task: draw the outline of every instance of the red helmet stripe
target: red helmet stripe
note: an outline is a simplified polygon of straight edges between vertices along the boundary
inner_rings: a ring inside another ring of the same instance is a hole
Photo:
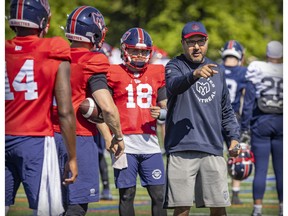
[[[141,28],[137,28],[138,35],[138,39],[139,43],[144,43],[144,33],[142,29]]]
[[[228,49],[232,49],[234,44],[234,40],[230,40],[228,44]]]
[[[70,29],[70,33],[73,34],[75,34],[76,30],[76,27],[77,19],[81,12],[86,8],[88,7],[86,6],[82,6],[78,8],[74,13],[71,19]]]
[[[18,0],[17,7],[17,19],[23,19],[23,10],[24,6],[23,8],[24,2],[24,0]]]
[[[244,170],[243,177],[246,178],[248,176],[249,172],[249,165],[247,164],[244,165]]]

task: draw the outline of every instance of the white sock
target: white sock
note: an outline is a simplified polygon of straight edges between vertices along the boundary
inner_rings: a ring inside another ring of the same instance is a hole
[[[5,206],[5,214],[6,216],[9,210],[9,206]]]
[[[279,215],[283,215],[283,203],[280,203],[279,206]]]
[[[253,213],[255,214],[260,213],[261,215],[262,211],[262,205],[261,204],[259,205],[254,204],[254,208]]]
[[[232,187],[232,191],[238,192],[239,190],[240,192],[240,187]]]

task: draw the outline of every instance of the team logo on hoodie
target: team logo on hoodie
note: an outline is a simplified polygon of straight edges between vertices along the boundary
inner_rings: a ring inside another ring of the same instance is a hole
[[[206,78],[200,78],[195,84],[195,88],[196,89],[192,88],[195,95],[199,101],[199,102],[203,103],[207,103],[213,100],[216,94],[215,85],[213,81],[209,78],[205,79]]]

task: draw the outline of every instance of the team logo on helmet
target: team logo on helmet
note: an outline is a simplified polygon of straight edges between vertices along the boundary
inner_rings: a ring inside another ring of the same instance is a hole
[[[44,7],[48,14],[50,14],[50,6],[48,0],[40,0],[41,3],[43,7]]]
[[[99,29],[103,30],[104,26],[105,28],[105,24],[102,14],[99,12],[94,12],[91,14],[94,22],[99,28]]]
[[[129,37],[131,33],[132,32],[128,31],[125,33],[124,34],[121,39],[121,42],[125,41],[125,39],[126,41],[128,37]]]

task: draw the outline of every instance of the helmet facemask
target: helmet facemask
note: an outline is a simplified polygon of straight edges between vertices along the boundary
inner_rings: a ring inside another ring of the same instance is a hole
[[[144,46],[130,46],[122,43],[123,57],[125,64],[139,71],[140,71],[144,70],[147,66],[152,55],[152,49]]]

